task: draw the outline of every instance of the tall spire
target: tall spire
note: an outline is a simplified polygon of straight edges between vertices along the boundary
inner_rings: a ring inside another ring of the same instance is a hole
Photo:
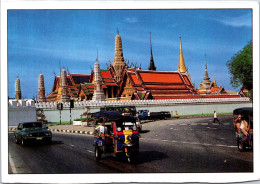
[[[40,73],[38,81],[38,98],[39,102],[45,102],[46,100],[45,93],[44,78],[43,74],[41,73]]]
[[[120,37],[119,32],[117,29],[117,34],[115,38],[115,55],[114,60],[112,64],[115,70],[115,74],[114,77],[118,82],[121,78],[122,72],[122,70],[126,64],[124,61],[122,45],[121,35]]]
[[[17,100],[21,99],[21,93],[20,80],[17,75],[17,78],[15,82],[15,99]]]
[[[205,56],[205,68],[204,81],[208,82],[209,80],[210,82],[210,79],[208,75],[207,64],[206,57],[206,53]]]
[[[60,102],[68,102],[70,101],[70,97],[68,93],[67,78],[67,74],[65,69],[63,68],[61,71],[61,91]]]
[[[210,90],[212,83],[210,80],[209,76],[208,75],[207,64],[206,57],[206,53],[205,55],[205,69],[204,80],[201,82],[199,90],[202,92],[206,93],[207,94],[211,93],[211,90]]]
[[[182,73],[187,73],[187,70],[185,64],[183,54],[182,47],[181,36],[180,39],[180,51],[179,58],[178,71]]]
[[[213,86],[216,87],[217,85],[215,75],[214,76]]]
[[[94,65],[94,91],[92,99],[94,101],[101,101],[105,100],[105,97],[104,92],[102,86],[102,80],[100,70],[100,66],[98,60],[98,52],[97,50],[97,54],[96,63]]]
[[[156,70],[156,69],[153,58],[152,50],[152,46],[151,35],[151,31],[150,33],[150,49],[151,53],[150,58],[150,65],[148,69],[151,70]]]
[[[98,63],[98,48],[97,50],[97,54],[96,63]]]

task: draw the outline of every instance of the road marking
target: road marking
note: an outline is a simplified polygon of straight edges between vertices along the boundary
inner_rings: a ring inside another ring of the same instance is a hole
[[[94,151],[88,150],[87,151],[87,152],[94,153]]]
[[[238,146],[232,146],[217,144],[202,143],[196,142],[189,142],[183,141],[167,140],[163,139],[165,140],[154,139],[146,138],[140,138],[146,140],[147,140],[151,141],[149,140],[160,141],[165,142],[176,143],[185,144],[200,145],[205,146],[224,147],[232,148],[236,148]]]
[[[12,158],[10,154],[9,155],[9,161],[11,168],[13,174],[17,174],[17,171]]]

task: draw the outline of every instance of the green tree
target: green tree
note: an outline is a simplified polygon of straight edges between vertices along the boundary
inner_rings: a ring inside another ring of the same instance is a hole
[[[236,88],[240,86],[241,86],[247,89],[252,92],[253,84],[253,72],[252,53],[252,41],[250,41],[243,49],[238,52],[227,62],[227,66],[231,75],[231,82],[232,86]]]

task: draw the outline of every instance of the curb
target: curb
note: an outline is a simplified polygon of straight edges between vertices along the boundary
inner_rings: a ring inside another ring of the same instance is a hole
[[[86,134],[93,135],[93,132],[91,131],[84,131],[72,130],[58,129],[48,129],[52,132],[59,133],[67,133],[82,134]],[[9,131],[13,131],[13,132],[17,129],[15,128],[9,128]]]

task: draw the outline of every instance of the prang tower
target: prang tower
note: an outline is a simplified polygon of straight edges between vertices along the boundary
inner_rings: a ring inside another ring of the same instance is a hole
[[[17,100],[21,99],[21,93],[20,80],[17,75],[17,78],[15,82],[15,99]]]
[[[115,74],[114,77],[116,81],[120,81],[122,73],[122,71],[126,64],[124,61],[122,45],[121,35],[120,37],[119,32],[117,29],[117,34],[115,38],[115,55],[114,60],[112,64],[115,70]]]
[[[39,102],[45,102],[46,100],[45,93],[44,78],[43,74],[41,73],[40,73],[38,81],[38,98]]]
[[[60,102],[69,102],[70,100],[70,98],[68,94],[67,78],[67,74],[65,69],[63,68],[61,72],[61,93]]]
[[[105,99],[104,91],[102,87],[102,82],[100,70],[100,66],[98,60],[98,51],[97,53],[97,57],[96,62],[94,66],[94,93],[92,99],[94,101],[104,101]]]

